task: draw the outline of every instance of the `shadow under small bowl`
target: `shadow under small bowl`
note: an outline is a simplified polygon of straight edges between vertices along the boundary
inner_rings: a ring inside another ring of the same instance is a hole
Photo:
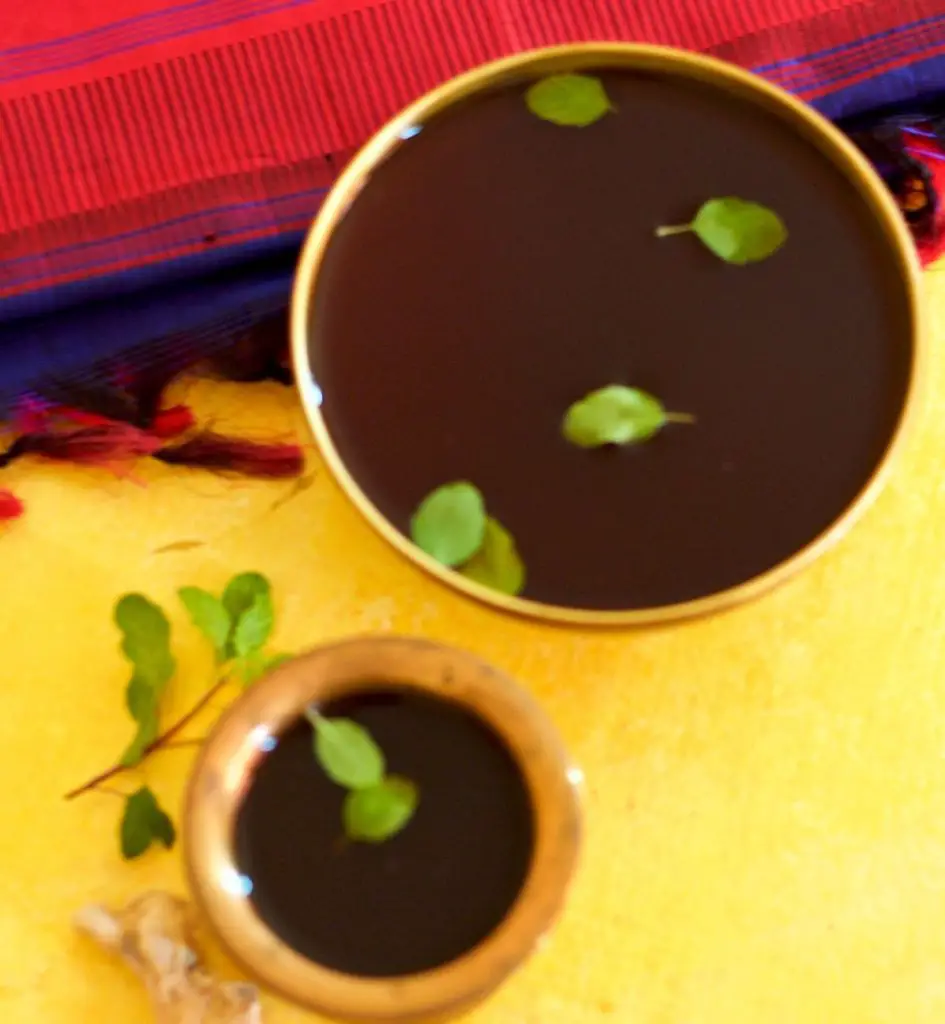
[[[323,205],[304,245],[293,290],[291,328],[294,369],[306,415],[324,460],[353,504],[387,541],[437,580],[498,609],[575,626],[635,626],[703,615],[754,598],[812,562],[842,536],[878,494],[913,416],[924,350],[919,267],[909,233],[890,194],[863,156],[835,127],[799,100],[742,69],[700,55],[645,45],[588,43],[525,53],[478,68],[437,88],[391,119],[351,161]],[[489,509],[515,537],[530,571],[524,595],[505,596],[433,561],[407,537],[409,513],[433,487],[467,478],[482,489]],[[609,382],[643,387],[697,419],[627,452],[568,453],[557,427],[568,403]],[[725,268],[690,237],[654,241],[654,225],[684,221],[709,196],[733,194],[774,204],[788,221],[789,241],[769,262],[745,268]],[[523,90],[542,76],[575,70],[632,80],[645,90],[662,81],[689,91],[690,107],[659,94],[637,107],[635,85],[616,95],[616,113],[587,129],[556,128],[527,118]],[[518,90],[520,107],[489,136],[479,125],[467,145],[458,128],[436,151],[439,160],[461,151],[450,179],[457,192],[427,200],[438,179],[417,186],[417,165],[390,175],[437,137],[435,127],[501,90]],[[743,160],[691,112],[713,96],[754,119],[739,137],[751,157]],[[548,390],[526,417],[516,403],[533,383]],[[816,183],[784,158],[796,151],[824,176]],[[527,346],[503,375],[501,344]],[[519,193],[493,198],[513,168]],[[586,300],[603,279],[612,282],[601,306]],[[392,225],[377,244],[369,244],[381,215]],[[537,265],[555,280],[518,280]],[[549,358],[540,347],[565,322]],[[494,211],[491,225],[473,212],[476,202]],[[568,525],[557,534],[547,524],[552,512]],[[357,424],[344,407],[361,400]],[[600,353],[600,366],[587,366],[586,352]],[[593,171],[594,189],[577,187]],[[449,314],[458,290],[465,305]],[[805,419],[811,390],[818,401]],[[633,204],[639,189],[649,205]]]
[[[329,1017],[344,1021],[401,1024],[447,1020],[481,1001],[530,954],[549,929],[561,908],[577,859],[580,842],[579,772],[571,763],[556,732],[539,705],[513,681],[471,654],[419,639],[365,637],[320,648],[284,664],[249,690],[225,713],[202,748],[189,785],[183,831],[185,863],[194,897],[223,946],[259,982],[280,996]],[[367,977],[330,969],[296,952],[264,921],[243,885],[237,850],[237,821],[256,772],[283,735],[300,721],[309,705],[324,706],[380,687],[439,701],[477,721],[499,740],[512,759],[531,803],[531,851],[521,888],[498,927],[467,952],[435,968],[401,976]]]

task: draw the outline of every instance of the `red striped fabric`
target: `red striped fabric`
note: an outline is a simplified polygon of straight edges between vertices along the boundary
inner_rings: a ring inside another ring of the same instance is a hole
[[[715,0],[463,0],[198,0],[166,6],[154,0],[121,0],[107,5],[90,0],[37,0],[4,26],[0,38],[0,298],[218,247],[299,231],[307,223],[340,164],[393,112],[436,83],[492,57],[549,43],[591,39],[645,40],[705,50],[760,70],[777,83],[809,98],[920,58],[945,54],[945,0]]]

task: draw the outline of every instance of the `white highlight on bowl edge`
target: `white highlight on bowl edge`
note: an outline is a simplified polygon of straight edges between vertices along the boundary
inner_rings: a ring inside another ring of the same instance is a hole
[[[228,867],[223,870],[220,880],[221,887],[228,893],[236,897],[247,898],[253,893],[253,882],[248,876],[241,873],[232,867]]]

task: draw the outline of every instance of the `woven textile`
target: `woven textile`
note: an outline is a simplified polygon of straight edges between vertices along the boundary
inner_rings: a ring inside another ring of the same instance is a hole
[[[702,50],[751,68],[838,119],[945,93],[945,0],[719,0],[712,6],[700,0],[407,0],[200,0],[167,6],[156,0],[125,0],[107,5],[73,0],[39,0],[6,17],[0,39],[0,408],[42,374],[79,372],[115,355],[145,360],[211,350],[284,306],[298,242],[340,166],[389,115],[435,84],[490,58],[551,43],[592,39],[651,41]]]

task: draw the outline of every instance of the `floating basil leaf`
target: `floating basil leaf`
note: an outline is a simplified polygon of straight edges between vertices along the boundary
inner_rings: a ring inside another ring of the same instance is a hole
[[[482,545],[486,526],[486,514],[482,496],[476,487],[463,481],[444,485],[432,492],[419,506],[411,521],[411,537],[418,547],[443,565],[455,567],[470,559]]]
[[[483,545],[470,560],[463,564],[459,571],[463,576],[503,593],[514,596],[521,592],[525,583],[525,566],[517,550],[513,537],[498,521],[489,516],[486,523]]]
[[[659,227],[656,232],[658,238],[693,231],[709,250],[728,263],[742,265],[763,260],[774,254],[786,241],[788,234],[785,224],[778,214],[763,205],[734,197],[709,199],[699,210],[691,224]]]
[[[412,782],[399,776],[388,776],[372,788],[353,790],[347,795],[343,807],[343,822],[346,836],[351,840],[375,843],[383,842],[403,830],[414,814],[418,803],[418,789]]]
[[[693,422],[693,417],[677,413],[667,413],[662,403],[652,395],[640,389],[617,385],[610,385],[593,392],[571,406],[565,415],[562,428],[565,439],[580,447],[589,448],[612,444],[623,445],[644,441],[652,437],[669,422]]]
[[[352,720],[344,718],[327,718],[311,710],[306,714],[315,731],[314,747],[316,758],[327,775],[338,784],[352,790],[366,789],[379,785],[383,780],[386,766],[383,752],[366,729]]]
[[[539,118],[561,126],[585,127],[596,122],[613,109],[601,80],[592,76],[571,73],[551,75],[533,84],[526,93],[526,102],[529,110]]]

